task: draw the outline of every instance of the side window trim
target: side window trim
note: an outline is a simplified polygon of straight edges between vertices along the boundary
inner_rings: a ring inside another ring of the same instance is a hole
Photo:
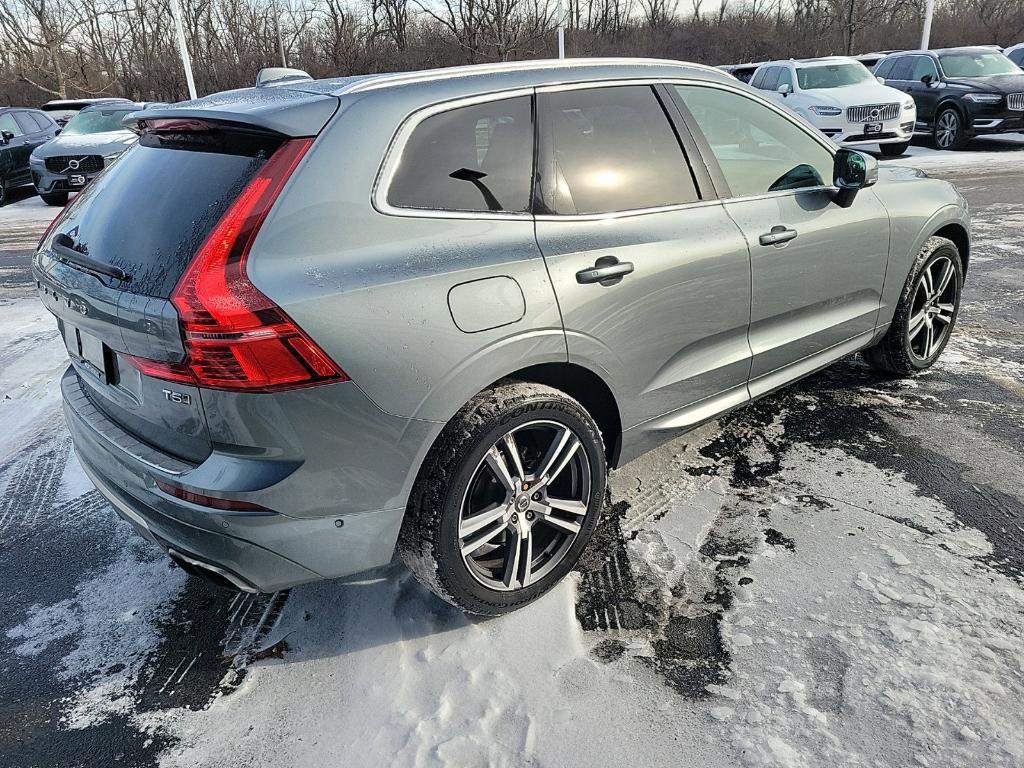
[[[673,98],[691,134],[698,145],[715,185],[718,195],[722,202],[733,202],[745,200],[796,195],[834,189],[831,183],[818,186],[768,192],[755,195],[733,196],[725,177],[706,137],[680,95],[671,88]],[[704,81],[678,81],[678,84],[727,91],[752,100],[777,113],[817,142],[833,157],[837,148],[830,145],[812,130],[803,125],[794,117],[790,117],[783,108],[756,94],[726,85]]]
[[[684,158],[692,176],[701,201],[716,200],[719,196],[710,169],[704,161],[703,155],[680,108],[680,104],[673,89],[664,83],[657,83],[653,87],[674,129],[683,149]]]
[[[504,220],[529,220],[533,218],[532,212],[478,211],[462,211],[422,208],[407,208],[392,205],[388,200],[388,194],[395,177],[398,164],[413,132],[427,118],[464,107],[526,96],[530,98],[534,127],[533,167],[532,172],[535,178],[537,161],[536,130],[536,89],[531,86],[461,98],[422,107],[406,117],[394,132],[377,173],[371,192],[371,206],[378,212],[385,215],[412,218],[432,218]]]

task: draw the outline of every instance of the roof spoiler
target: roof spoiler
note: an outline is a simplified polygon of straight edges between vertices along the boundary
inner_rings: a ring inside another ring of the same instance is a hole
[[[307,72],[298,69],[283,67],[268,67],[262,69],[258,72],[255,85],[259,87],[276,86],[299,81],[310,81],[313,79]]]

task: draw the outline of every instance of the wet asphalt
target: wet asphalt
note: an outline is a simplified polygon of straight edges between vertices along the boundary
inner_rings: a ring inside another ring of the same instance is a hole
[[[905,476],[922,495],[945,503],[962,526],[981,530],[993,546],[984,561],[1014,579],[1024,578],[1024,385],[1019,375],[1024,353],[1024,176],[1010,168],[973,174],[969,169],[949,176],[968,196],[976,224],[975,258],[968,274],[952,362],[920,378],[912,389],[874,374],[853,357],[633,462],[615,474],[603,524],[581,564],[576,613],[581,627],[595,639],[593,657],[611,663],[631,650],[622,637],[645,636],[655,652],[643,659],[675,693],[692,699],[707,696],[705,686],[725,681],[730,660],[717,628],[737,586],[744,586],[744,567],[755,533],[774,547],[793,551],[797,546],[759,508],[759,493],[781,472],[785,457],[796,445],[823,456],[836,444],[861,461]],[[158,634],[126,688],[127,707],[87,727],[69,727],[65,696],[90,677],[118,675],[99,658],[69,668],[65,658],[76,646],[73,634],[51,643],[37,655],[18,654],[7,631],[24,622],[32,607],[73,599],[80,584],[115,565],[124,547],[122,528],[94,490],[67,501],[59,491],[72,454],[60,413],[55,410],[0,468],[0,625],[0,765],[21,768],[155,765],[170,736],[141,731],[132,715],[175,707],[203,708],[218,694],[229,695],[261,652],[288,593],[256,597],[227,593],[190,577],[157,617]],[[725,488],[720,515],[703,539],[688,578],[670,586],[675,598],[668,610],[661,590],[627,558],[626,544],[664,513],[673,488],[664,478],[671,474],[718,478]],[[38,234],[23,228],[0,232],[0,286],[10,297],[31,293],[27,241]],[[811,510],[840,503],[819,482],[794,489],[796,501]],[[140,559],[152,558],[155,575],[183,579],[158,553],[142,549]],[[880,507],[870,512],[909,527],[920,526],[897,507]],[[838,463],[828,469],[841,477],[845,467]],[[124,611],[145,610],[127,601]]]

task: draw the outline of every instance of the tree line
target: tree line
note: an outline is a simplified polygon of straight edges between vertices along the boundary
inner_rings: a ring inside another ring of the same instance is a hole
[[[567,0],[560,6],[558,0],[181,0],[183,25],[200,94],[251,85],[259,68],[286,63],[319,77],[556,56],[556,28],[564,12],[567,56],[648,56],[716,64],[918,47],[926,0]],[[184,76],[176,46],[170,0],[0,0],[0,104],[36,105],[52,98],[123,96],[143,100],[176,101],[187,97]],[[937,0],[931,40],[933,47],[968,44],[1012,44],[1024,38],[1024,3],[1019,0]]]

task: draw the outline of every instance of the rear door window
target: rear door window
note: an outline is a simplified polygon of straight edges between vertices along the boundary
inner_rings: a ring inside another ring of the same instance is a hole
[[[428,117],[415,127],[404,147],[388,191],[388,204],[401,208],[474,212],[529,212],[533,151],[532,101],[529,95],[451,109]]]
[[[648,86],[617,86],[541,93],[538,97],[538,110],[540,117],[538,174],[543,206],[537,213],[565,215],[607,213],[668,206],[696,201],[699,197],[694,180],[675,131],[653,89]]]
[[[889,72],[892,70],[895,59],[885,59],[877,65],[874,70],[874,74],[879,77],[885,78],[889,76]]]
[[[913,68],[913,57],[905,56],[897,59],[895,64],[889,77],[894,80],[903,81],[910,81]]]
[[[21,128],[22,132],[26,134],[33,134],[39,131],[40,129],[35,122],[30,113],[24,112],[15,112],[15,118]]]
[[[750,82],[750,85],[755,88],[761,88],[768,70],[767,68],[759,68]]]
[[[192,134],[158,135],[146,134],[118,160],[96,178],[71,202],[57,230],[70,235],[76,243],[76,248],[94,259],[122,268],[132,279],[118,286],[132,293],[168,298],[198,248],[238,194],[279,144],[276,140],[249,135],[215,131]]]

